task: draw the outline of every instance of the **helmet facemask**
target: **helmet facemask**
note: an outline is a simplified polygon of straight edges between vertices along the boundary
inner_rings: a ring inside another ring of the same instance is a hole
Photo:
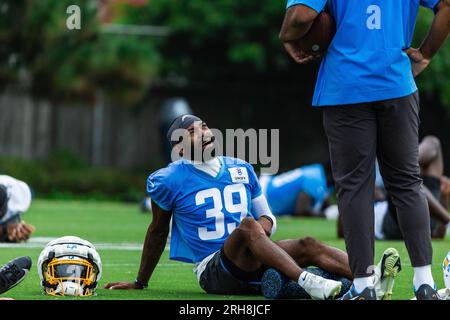
[[[38,259],[37,268],[41,283],[45,294],[56,296],[93,296],[102,275],[102,264],[100,256],[93,245],[90,242],[75,236],[65,236],[50,241],[41,252]]]
[[[49,262],[43,265],[43,277],[44,275],[43,286],[45,291],[48,295],[57,296],[91,296],[95,295],[95,289],[97,284],[98,270],[97,266],[92,261],[88,259],[72,256],[62,256],[57,258],[53,257],[47,261]]]

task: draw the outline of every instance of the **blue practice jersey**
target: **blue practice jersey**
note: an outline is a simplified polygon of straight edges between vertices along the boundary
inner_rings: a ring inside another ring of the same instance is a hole
[[[326,7],[336,20],[337,32],[322,61],[316,85],[313,101],[313,106],[328,106],[369,102],[397,98],[409,95],[417,90],[411,68],[410,59],[403,50],[411,46],[416,19],[420,5],[430,8],[434,8],[440,0],[288,0],[287,7],[298,4],[304,4],[319,12]]]
[[[382,188],[383,189],[385,188],[383,178],[382,178],[379,166],[378,161],[376,161],[376,165],[375,169],[376,177],[375,183],[376,187]]]
[[[324,202],[329,196],[330,193],[327,186],[327,182],[324,168],[320,163],[301,167],[276,176],[261,176],[260,180],[263,192],[266,197],[273,214],[278,215],[294,214],[295,210],[297,199],[300,192],[305,192],[311,199],[314,212],[319,212]]]
[[[227,157],[218,157],[222,165],[219,174],[215,177],[197,169],[189,162],[182,160],[171,163],[168,167],[161,169],[150,175],[147,181],[147,193],[155,203],[164,210],[173,212],[172,229],[170,248],[170,258],[176,260],[195,263],[199,262],[222,247],[225,240],[238,226],[243,219],[248,216],[254,217],[251,212],[252,206],[251,200],[262,194],[259,182],[252,166],[246,162],[241,160]]]

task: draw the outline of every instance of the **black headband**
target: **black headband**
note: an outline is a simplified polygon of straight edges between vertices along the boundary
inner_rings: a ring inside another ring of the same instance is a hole
[[[199,117],[192,115],[186,114],[188,115],[183,115],[176,118],[172,123],[167,133],[167,138],[170,144],[173,146],[181,142],[181,137],[178,141],[176,140],[172,140],[172,136],[175,130],[180,129],[186,129],[190,127],[194,122],[198,121],[202,121]]]

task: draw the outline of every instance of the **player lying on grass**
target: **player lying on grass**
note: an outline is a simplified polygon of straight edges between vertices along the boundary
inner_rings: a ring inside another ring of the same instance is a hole
[[[22,221],[21,216],[29,209],[32,198],[32,194],[28,185],[24,182],[6,175],[0,175],[0,242],[20,242],[28,240],[31,235],[35,230],[35,227]]]
[[[330,220],[336,220],[339,214],[337,205],[331,203],[330,198],[334,188],[333,186],[334,182],[332,176],[330,164],[317,163],[300,167],[278,175],[261,175],[259,179],[263,193],[267,199],[271,211],[276,216],[288,215],[302,217],[319,217],[326,218]],[[378,191],[375,197],[379,201],[385,201],[385,194]],[[377,181],[382,179],[377,167]]]
[[[267,200],[272,213],[276,216],[286,215],[299,216],[304,216],[325,217],[326,208],[330,205],[330,196],[333,184],[331,174],[331,167],[317,163],[294,169],[278,175],[261,175],[259,179],[263,193]]]
[[[196,264],[195,271],[200,285],[207,293],[218,294],[260,294],[260,281],[263,274],[269,267],[275,268],[292,280],[297,282],[313,299],[326,299],[335,297],[340,291],[342,283],[324,278],[302,270],[303,267],[316,266],[330,273],[349,278],[351,274],[346,253],[338,249],[326,245],[312,238],[273,242],[270,237],[276,228],[276,219],[272,214],[263,195],[257,178],[251,165],[238,159],[214,156],[214,136],[205,123],[195,116],[187,115],[176,119],[168,132],[168,136],[174,146],[174,151],[181,154],[183,158],[152,174],[148,179],[147,190],[152,200],[153,219],[148,229],[144,244],[140,268],[136,281],[132,283],[124,282],[109,283],[104,288],[111,289],[142,289],[146,287],[164,249],[169,231],[169,225],[172,218],[172,231],[170,249],[170,259]],[[178,140],[173,141],[172,134],[177,128],[189,132],[182,141]],[[193,161],[192,153],[185,150],[198,151],[204,156],[200,161]]]
[[[444,165],[440,140],[436,137],[432,136],[426,136],[421,142],[419,146],[419,163],[421,170],[421,175],[430,213],[430,225],[432,238],[443,239],[446,234],[446,229],[450,221],[450,217],[448,210],[450,191],[450,179],[443,175],[444,171]],[[396,209],[389,194],[384,190],[382,186],[377,186],[378,191],[383,190],[377,194],[387,193],[385,197],[376,201],[374,206],[375,218],[375,235],[378,240],[398,240],[403,238],[398,222]],[[342,224],[340,220],[338,228],[338,232],[339,238],[343,236]]]

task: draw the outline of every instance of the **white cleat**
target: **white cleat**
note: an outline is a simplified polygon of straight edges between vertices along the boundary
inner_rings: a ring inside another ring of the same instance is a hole
[[[450,289],[445,288],[443,289],[438,290],[438,293],[442,301],[443,300],[450,300]]]
[[[378,300],[391,300],[392,296],[395,279],[401,270],[401,266],[400,257],[398,251],[394,248],[389,248],[384,251],[383,256],[381,260],[375,269],[375,287],[376,295]]]
[[[302,287],[304,288],[306,292],[310,295],[312,299],[316,300],[320,300],[333,299],[340,293],[342,286],[341,282],[327,279],[308,272],[308,274],[305,280],[304,278],[304,283]]]

